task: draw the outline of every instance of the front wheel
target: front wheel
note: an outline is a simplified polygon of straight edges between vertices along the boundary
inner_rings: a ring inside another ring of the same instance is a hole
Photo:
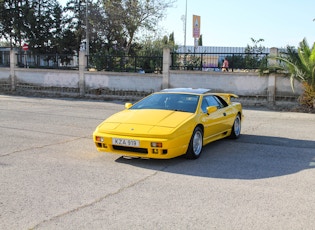
[[[203,145],[203,132],[201,128],[199,127],[197,127],[195,128],[189,143],[188,149],[185,156],[190,159],[197,159],[200,155],[202,151]]]
[[[235,119],[234,122],[231,133],[230,138],[236,139],[240,136],[241,130],[241,119],[239,114],[238,114]]]

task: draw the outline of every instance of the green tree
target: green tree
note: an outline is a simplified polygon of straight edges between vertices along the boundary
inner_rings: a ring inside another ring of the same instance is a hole
[[[201,34],[198,40],[198,46],[203,46],[202,36]]]
[[[56,44],[56,37],[60,38],[62,13],[62,9],[59,3],[55,0],[1,0],[0,3],[0,37],[11,43],[11,47],[21,47],[24,42],[28,42],[33,52],[43,53],[50,52]]]
[[[263,55],[265,54],[262,54],[265,49],[266,48],[259,43],[264,42],[264,39],[257,39],[251,38],[252,44],[252,45],[247,44],[245,51],[246,54],[244,60],[244,68],[249,69],[256,69],[263,65],[266,65],[266,56]]]
[[[175,44],[175,40],[174,33],[173,31],[169,36],[169,43],[174,49]]]
[[[155,30],[160,19],[162,19],[165,14],[167,8],[171,7],[174,1],[175,0],[162,0],[158,1],[146,0],[103,0],[104,9],[108,20],[111,24],[115,31],[114,37],[120,36],[122,40],[117,39],[117,43],[120,47],[126,54],[129,54],[132,44],[135,40],[137,35],[144,31],[153,31]]]
[[[71,50],[75,50],[78,53],[80,49],[80,46],[86,34],[85,30],[86,14],[86,5],[85,1],[79,0],[69,0],[66,5],[64,9],[65,13],[64,22],[64,29],[63,33],[66,35],[71,37],[72,42],[71,46]]]
[[[285,54],[281,54],[275,57],[269,57],[275,59],[279,61],[277,65],[269,66],[269,70],[274,70],[283,72],[287,74],[290,78],[292,89],[294,92],[294,79],[302,83],[304,87],[304,92],[300,99],[301,104],[311,108],[315,108],[315,42],[311,48],[305,39],[299,43],[298,49],[293,48],[295,47],[288,46]]]
[[[81,45],[86,45],[87,36],[89,36],[89,47],[90,53],[99,52],[103,53],[107,48],[109,51],[108,42],[108,35],[110,30],[112,29],[109,24],[105,20],[105,13],[100,1],[94,2],[91,0],[69,0],[66,5],[64,9],[65,13],[62,22],[63,23],[62,30],[62,37],[63,37],[61,45],[63,52],[69,53],[75,51],[78,53],[80,50]]]
[[[56,53],[58,48],[58,40],[60,43],[62,9],[59,3],[55,0],[38,0],[36,1],[29,1],[28,7],[26,11],[26,30],[25,28],[26,37],[33,52],[42,54],[51,53]]]
[[[172,53],[173,52],[177,49],[176,43],[175,45],[175,41],[174,32],[170,33],[172,34],[169,34],[167,47],[171,49]]]
[[[11,47],[21,46],[23,41],[26,37],[25,32],[27,26],[26,21],[26,16],[29,9],[28,1],[24,1],[22,0],[18,1],[14,0],[0,0],[0,37],[4,39],[9,42]]]
[[[110,22],[106,17],[105,13],[104,8],[101,3],[98,2],[94,3],[90,2],[89,9],[89,27],[90,49],[90,53],[97,53],[99,52],[108,54],[113,52],[113,47],[117,46],[116,45],[114,41],[121,38],[119,35],[113,32],[114,28],[112,27]],[[117,35],[113,37],[113,34]]]
[[[264,42],[264,39],[260,39],[262,38],[255,40],[257,39],[251,38],[251,40],[253,44],[251,45],[247,44],[245,51],[245,53],[262,53],[264,50],[266,48],[259,43]]]

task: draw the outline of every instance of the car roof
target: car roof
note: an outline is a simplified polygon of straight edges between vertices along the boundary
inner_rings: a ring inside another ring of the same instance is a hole
[[[199,94],[203,94],[210,93],[211,90],[210,89],[202,88],[167,88],[169,89],[164,89],[159,92],[166,92],[183,93],[188,93]]]

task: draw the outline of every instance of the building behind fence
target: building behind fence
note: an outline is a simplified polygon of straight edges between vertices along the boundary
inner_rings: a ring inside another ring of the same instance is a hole
[[[10,48],[6,47],[0,47],[0,67],[10,67]]]

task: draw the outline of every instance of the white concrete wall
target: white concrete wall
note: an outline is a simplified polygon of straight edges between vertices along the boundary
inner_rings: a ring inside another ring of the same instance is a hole
[[[123,90],[146,91],[150,92],[153,91],[158,91],[162,89],[162,76],[154,74],[146,74],[126,73],[122,73],[100,72],[86,72],[85,77],[85,84],[86,88],[91,89],[106,88]]]
[[[16,77],[17,83],[25,83],[39,85],[45,87],[61,87],[78,88],[79,80],[79,73],[76,71],[53,70],[48,69],[44,70],[34,69],[26,69],[20,68],[15,71],[15,75]]]
[[[301,95],[303,92],[303,87],[301,83],[295,80],[294,83],[294,93],[293,93],[290,81],[288,77],[284,78],[285,77],[276,77],[276,94],[281,95],[291,95],[296,94]]]
[[[243,95],[261,95],[266,92],[268,85],[268,77],[260,77],[254,73],[235,73],[231,72],[227,73],[217,72],[205,72],[187,71],[189,72],[181,71],[171,71],[170,76],[170,87],[182,87],[203,88],[207,88],[211,89],[215,92],[232,92],[237,93]]]
[[[295,84],[295,93],[292,92],[289,78],[277,76],[275,81],[267,76],[260,76],[256,73],[236,73],[230,72],[226,73],[218,72],[186,71],[169,71],[169,78],[168,87],[180,87],[207,88],[211,89],[215,92],[231,92],[243,96],[267,95],[270,96],[276,95],[289,96],[301,94],[303,91],[301,84],[297,82]],[[147,92],[158,91],[162,89],[163,75],[159,74],[116,73],[112,72],[90,72],[84,71],[83,76],[85,89],[99,89],[106,88],[114,90],[143,91]],[[17,84],[26,83],[32,85],[47,87],[60,87],[79,88],[79,71],[69,70],[45,70],[31,69],[15,68],[15,76]],[[10,79],[10,71],[6,68],[0,68],[0,78],[5,80]],[[270,89],[274,89],[276,92],[270,94]]]
[[[8,81],[9,83],[10,79],[10,68],[1,68],[0,75],[0,81]]]

